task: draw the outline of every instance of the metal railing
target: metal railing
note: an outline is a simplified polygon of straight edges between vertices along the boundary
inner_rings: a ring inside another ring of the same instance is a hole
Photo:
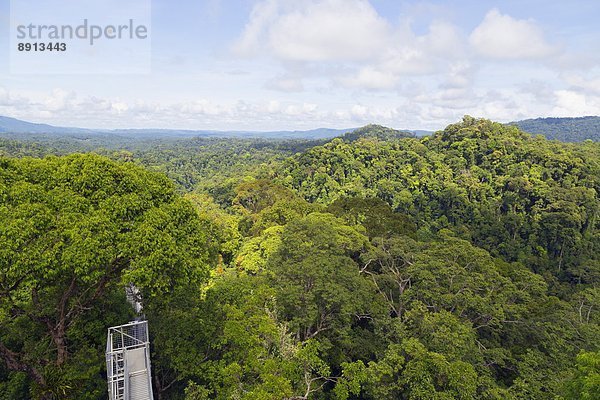
[[[107,338],[106,357],[109,400],[152,400],[150,353],[147,321],[135,321],[127,324],[109,328]]]

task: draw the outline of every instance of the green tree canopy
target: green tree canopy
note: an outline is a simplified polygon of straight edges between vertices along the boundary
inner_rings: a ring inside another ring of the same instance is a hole
[[[0,358],[10,370],[23,372],[34,381],[41,397],[80,398],[93,397],[88,379],[100,377],[97,363],[90,372],[90,360],[99,361],[107,322],[127,322],[127,312],[123,312],[123,290],[126,284],[133,284],[139,288],[144,302],[150,305],[182,283],[200,282],[206,277],[209,258],[209,247],[201,222],[191,205],[175,194],[173,184],[162,175],[152,173],[131,164],[120,164],[96,155],[72,155],[64,157],[50,157],[43,159],[0,159],[0,315]],[[68,369],[70,374],[58,373]]]

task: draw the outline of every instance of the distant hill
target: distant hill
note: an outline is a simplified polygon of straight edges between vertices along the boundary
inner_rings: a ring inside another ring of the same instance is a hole
[[[90,142],[96,142],[106,140],[114,141],[125,140],[129,141],[139,139],[170,139],[191,137],[236,138],[292,139],[324,140],[334,138],[356,130],[356,127],[343,129],[322,128],[303,130],[258,131],[240,130],[230,131],[208,130],[155,129],[90,129],[71,127],[61,127],[44,124],[33,123],[13,118],[0,116],[0,136],[8,139],[19,140],[34,140],[46,142],[62,139]],[[402,134],[413,134],[419,136],[427,135],[434,132],[420,130],[404,130]]]
[[[378,125],[372,124],[365,126],[346,133],[342,137],[345,142],[353,142],[361,138],[376,138],[380,140],[389,140],[410,137],[415,137],[415,133],[411,131],[402,131]]]
[[[0,133],[13,133],[17,134],[21,133],[52,134],[63,134],[86,133],[92,132],[89,129],[61,127],[56,127],[51,125],[34,123],[28,122],[10,117],[0,116]]]
[[[46,124],[39,124],[8,117],[0,116],[0,134],[6,138],[21,140],[26,139],[47,140],[59,138],[85,140],[109,137],[115,139],[123,138],[132,139],[158,139],[192,137],[233,137],[240,138],[317,139],[329,139],[352,131],[357,128],[338,129],[320,128],[310,130],[260,131],[234,131],[200,130],[154,129],[116,129],[112,130],[100,129],[91,129],[68,127],[59,127]]]
[[[123,140],[130,141],[140,139],[171,139],[191,137],[289,139],[325,140],[344,135],[346,141],[352,141],[366,129],[370,131],[369,135],[375,135],[382,139],[399,136],[410,136],[415,135],[419,137],[432,134],[434,132],[422,130],[396,130],[373,125],[361,128],[334,129],[330,128],[321,128],[306,130],[257,131],[240,130],[230,131],[208,130],[154,129],[91,129],[72,127],[61,127],[45,124],[33,123],[9,117],[0,116],[0,136],[8,139],[21,140],[34,140],[44,142],[50,142],[60,139],[74,140],[79,142],[96,143],[108,140],[116,143]],[[540,134],[550,139],[554,139],[566,142],[579,142],[589,139],[600,142],[600,117],[596,116],[573,118],[544,118],[530,119],[512,122],[508,125],[515,125],[524,131],[533,134]]]
[[[596,116],[585,116],[587,117],[569,118],[544,118],[530,119],[509,123],[515,125],[525,132],[544,135],[546,138],[559,140],[565,142],[580,142],[589,139],[595,141],[600,141],[600,117]]]

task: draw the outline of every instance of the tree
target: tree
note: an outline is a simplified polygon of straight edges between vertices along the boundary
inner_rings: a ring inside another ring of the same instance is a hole
[[[567,393],[565,397],[568,400],[573,400],[577,399],[584,400],[590,400],[600,398],[600,352],[581,352],[576,359],[576,373],[574,379],[567,384]]]
[[[379,237],[388,237],[392,235],[412,235],[416,232],[416,228],[408,216],[398,213],[394,213],[391,207],[384,201],[378,198],[348,198],[344,197],[336,200],[327,208],[327,211],[343,219],[350,225],[363,225],[370,238]]]
[[[150,305],[182,283],[201,282],[206,275],[209,255],[208,244],[199,219],[190,204],[176,195],[173,186],[164,176],[152,173],[130,164],[120,164],[96,155],[73,155],[61,158],[51,157],[44,159],[0,160],[0,221],[0,312],[0,359],[9,370],[24,372],[35,384],[36,398],[92,398],[97,388],[88,388],[89,379],[101,373],[104,335],[107,323],[124,323],[129,318],[123,292],[124,285],[131,283],[139,288],[145,303]]]
[[[473,366],[462,361],[448,360],[444,355],[429,351],[418,339],[412,338],[404,340],[399,344],[390,344],[382,358],[375,362],[370,362],[367,367],[360,361],[353,364],[345,364],[344,373],[335,391],[336,397],[341,400],[346,399],[350,393],[357,395],[362,394],[361,398],[372,399],[397,399],[418,400],[441,399],[471,399],[476,398],[478,382],[477,374]]]
[[[282,309],[282,318],[290,323],[290,328],[298,340],[302,341],[322,335],[334,330],[331,335],[340,336],[344,328],[352,320],[368,313],[365,299],[359,298],[370,291],[364,288],[367,283],[360,276],[358,267],[353,259],[368,243],[366,237],[330,214],[314,213],[302,219],[291,222],[284,229],[278,251],[268,260],[266,268],[272,272],[272,285],[276,288],[278,303]]]
[[[186,398],[190,400],[211,399],[308,399],[310,395],[321,390],[322,386],[330,380],[330,367],[321,359],[322,345],[313,339],[299,343],[288,330],[287,323],[278,318],[278,306],[273,289],[265,284],[265,278],[257,275],[245,275],[225,274],[208,289],[203,300],[182,294],[176,302],[161,309],[156,317],[160,325],[176,327],[170,331],[159,328],[156,342],[162,347],[160,359],[153,366],[162,370],[166,366],[173,368],[171,388],[176,388],[186,383]]]

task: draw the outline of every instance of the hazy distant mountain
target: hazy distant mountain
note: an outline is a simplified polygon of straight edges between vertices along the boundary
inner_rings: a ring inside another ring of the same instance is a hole
[[[112,130],[100,129],[89,129],[69,127],[60,127],[44,124],[31,123],[13,118],[0,116],[0,135],[18,140],[33,139],[47,141],[58,138],[67,139],[73,139],[87,141],[104,138],[149,139],[181,138],[190,137],[219,137],[287,139],[308,139],[312,140],[329,139],[352,132],[358,128],[337,129],[327,128],[320,128],[308,130],[255,131],[238,130],[234,131],[200,130],[156,129],[116,129]],[[405,130],[419,136],[424,136],[433,132],[420,130]]]
[[[550,139],[554,139],[566,142],[580,142],[589,139],[596,141],[600,141],[600,117],[596,116],[585,116],[587,117],[569,118],[545,118],[529,119],[510,123],[515,125],[526,132],[534,134],[541,134]]]
[[[342,135],[347,132],[352,132],[356,128],[340,129],[321,128],[302,131],[298,130],[290,131],[233,131],[199,130],[153,129],[117,129],[113,130],[60,127],[44,124],[31,123],[13,118],[0,116],[0,134],[16,139],[32,139],[32,134],[41,139],[51,139],[47,136],[69,138],[84,139],[96,136],[102,137],[106,136],[147,139],[153,139],[200,136],[205,137],[235,137],[258,138],[277,138],[288,139],[292,138],[305,139],[327,139]]]
[[[22,133],[33,133],[52,134],[50,133],[60,134],[69,133],[67,134],[78,133],[90,133],[91,131],[86,129],[76,128],[57,127],[45,124],[32,123],[9,117],[0,116],[0,132],[5,133],[13,133],[17,134]]]

